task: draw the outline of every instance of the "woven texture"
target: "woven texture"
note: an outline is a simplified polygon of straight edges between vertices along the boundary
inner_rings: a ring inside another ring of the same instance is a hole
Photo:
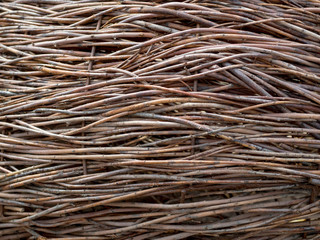
[[[320,1],[222,0],[173,2],[169,1],[127,1],[3,0],[0,7],[0,239],[96,239],[169,240],[186,239],[261,240],[320,239],[320,167]]]

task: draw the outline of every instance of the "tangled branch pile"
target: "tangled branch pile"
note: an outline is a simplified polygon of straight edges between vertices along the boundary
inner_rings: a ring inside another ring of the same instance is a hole
[[[7,0],[0,3],[0,231],[1,239],[148,239],[165,240],[188,239],[320,239],[320,200],[319,196],[320,176],[320,2],[316,0],[301,1],[269,0],[197,0],[181,2],[161,1],[123,1]]]

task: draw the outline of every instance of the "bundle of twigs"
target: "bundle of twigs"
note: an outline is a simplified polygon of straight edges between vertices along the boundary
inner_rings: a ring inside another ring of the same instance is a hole
[[[0,239],[150,239],[165,240],[188,239],[320,239],[320,200],[319,196],[320,176],[320,1],[250,0],[197,0],[181,2],[161,1],[126,1],[7,0],[0,2]]]

